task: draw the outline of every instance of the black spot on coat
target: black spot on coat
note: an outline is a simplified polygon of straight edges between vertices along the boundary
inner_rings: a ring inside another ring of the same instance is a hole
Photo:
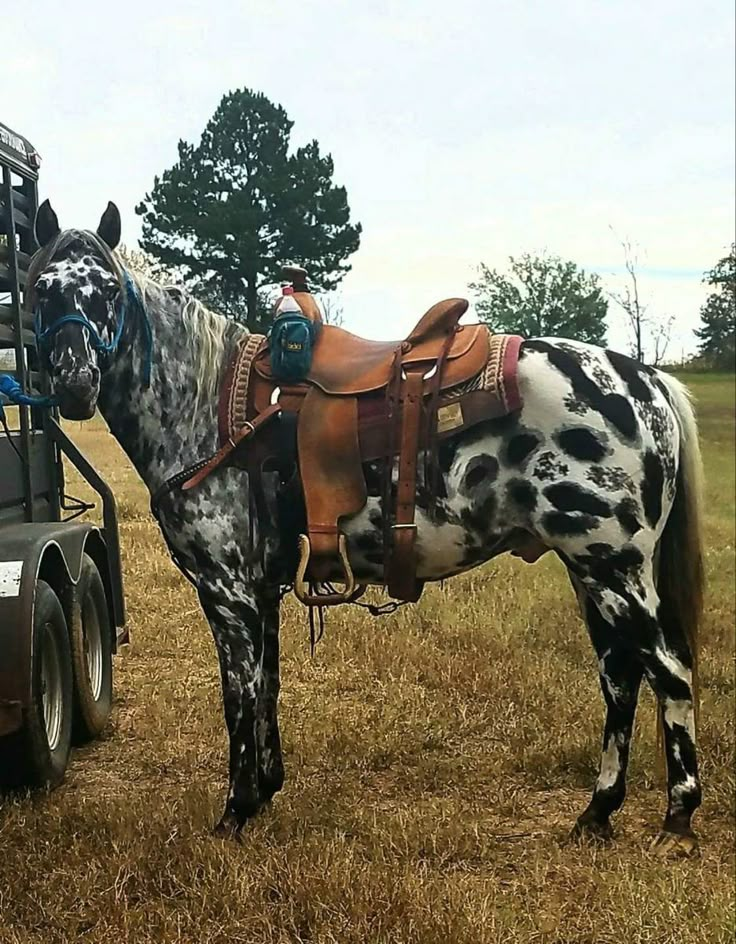
[[[528,481],[524,479],[513,479],[507,485],[507,492],[510,499],[519,507],[528,512],[533,512],[537,506],[538,497],[536,488]]]
[[[555,438],[559,446],[565,453],[573,458],[583,461],[598,462],[605,457],[607,450],[600,438],[593,430],[585,427],[575,427],[561,430]]]
[[[645,402],[651,402],[653,398],[653,391],[643,378],[643,374],[649,373],[648,369],[630,357],[608,350],[606,354],[609,361],[616,372],[625,383],[630,394],[634,399]]]
[[[474,491],[481,485],[491,485],[497,478],[499,467],[498,461],[493,455],[482,454],[472,458],[468,463],[466,471],[459,490],[465,494]]]
[[[480,534],[484,534],[490,531],[492,527],[496,509],[496,498],[494,493],[490,492],[481,502],[469,508],[461,509],[460,518],[462,523],[467,529]]]
[[[582,535],[594,530],[600,525],[598,519],[589,514],[569,514],[558,511],[545,513],[542,518],[542,523],[547,532],[551,535],[556,536]]]
[[[637,517],[638,509],[637,503],[631,497],[626,497],[619,502],[615,509],[615,515],[623,530],[630,536],[632,536],[639,531],[642,527]]]
[[[611,517],[613,513],[609,504],[593,492],[587,491],[574,483],[559,483],[548,486],[544,489],[544,494],[558,511],[569,512],[579,512],[600,517]]]
[[[662,515],[662,502],[664,482],[664,473],[662,464],[658,456],[651,450],[646,451],[643,461],[644,476],[641,486],[641,495],[646,518],[651,527],[656,527]]]
[[[535,433],[526,431],[517,434],[510,439],[506,445],[505,452],[505,457],[508,464],[517,466],[521,465],[541,442],[541,437]]]

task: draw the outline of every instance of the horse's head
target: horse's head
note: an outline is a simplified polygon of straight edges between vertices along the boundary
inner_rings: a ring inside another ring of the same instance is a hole
[[[88,419],[93,415],[99,393],[101,371],[119,343],[127,288],[121,267],[112,254],[120,239],[121,226],[119,210],[112,202],[108,204],[96,232],[80,230],[60,230],[57,217],[48,200],[39,207],[35,223],[36,238],[40,248],[29,267],[26,306],[33,311],[39,348],[49,370],[62,415],[70,419]]]

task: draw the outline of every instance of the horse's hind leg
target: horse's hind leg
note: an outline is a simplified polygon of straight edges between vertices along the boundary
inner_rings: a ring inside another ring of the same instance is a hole
[[[659,607],[660,621],[654,638],[643,647],[642,655],[647,678],[657,697],[663,722],[664,742],[667,764],[668,807],[661,832],[654,844],[655,850],[662,853],[674,852],[679,854],[690,855],[697,851],[697,838],[691,827],[692,816],[701,803],[701,793],[696,752],[692,660],[689,643],[678,631],[678,619],[669,620]]]
[[[668,771],[668,808],[662,832],[654,845],[662,851],[692,854],[697,848],[697,840],[691,826],[691,819],[701,800],[695,745],[694,710],[692,687],[692,658],[688,641],[680,630],[676,614],[668,614],[666,606],[661,605],[654,581],[652,564],[631,544],[617,551],[595,549],[602,556],[576,557],[576,571],[611,631],[634,652],[657,698],[664,720],[664,737]]]
[[[625,798],[627,765],[638,695],[643,669],[632,642],[614,629],[602,616],[593,600],[582,593],[581,601],[590,636],[598,658],[601,686],[607,709],[600,769],[591,801],[579,818],[573,831],[573,836],[608,840],[613,834],[609,818],[622,804]]]

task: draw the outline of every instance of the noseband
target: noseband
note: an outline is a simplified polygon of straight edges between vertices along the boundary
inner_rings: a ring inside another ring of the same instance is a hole
[[[82,313],[77,310],[73,313],[64,315],[44,330],[42,326],[40,309],[36,310],[34,327],[38,348],[48,367],[50,365],[49,354],[52,340],[61,328],[69,324],[77,324],[87,331],[91,347],[97,352],[107,358],[116,353],[124,330],[126,315],[131,307],[137,307],[141,314],[145,334],[146,352],[144,363],[144,385],[149,387],[152,358],[152,335],[150,326],[141,297],[129,273],[124,270],[121,288],[122,302],[119,317],[114,335],[110,343],[104,341],[95,325]]]

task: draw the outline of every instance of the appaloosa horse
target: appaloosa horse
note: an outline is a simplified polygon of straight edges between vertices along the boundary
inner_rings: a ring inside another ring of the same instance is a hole
[[[688,854],[697,847],[690,820],[701,799],[696,760],[693,685],[698,623],[702,605],[702,563],[700,521],[701,468],[695,420],[685,389],[674,379],[613,352],[568,340],[534,339],[524,342],[518,369],[523,409],[445,441],[441,450],[441,497],[431,515],[422,512],[422,494],[417,496],[419,578],[434,580],[462,572],[513,546],[521,534],[556,552],[569,569],[597,656],[607,713],[600,770],[590,804],[576,822],[576,835],[610,836],[609,818],[624,800],[626,770],[639,686],[645,676],[661,707],[668,772],[668,809],[656,847]],[[27,296],[36,316],[40,345],[46,353],[62,415],[71,419],[89,419],[97,407],[153,495],[176,472],[217,450],[217,390],[244,327],[212,313],[177,287],[164,287],[124,270],[113,251],[120,238],[120,216],[110,203],[96,232],[61,229],[48,201],[40,207],[35,226],[40,249],[31,263]],[[280,589],[293,579],[284,545],[293,539],[280,517],[279,476],[275,475],[256,502],[245,471],[223,465],[192,492],[173,491],[160,499],[159,524],[177,560],[191,572],[218,651],[230,744],[229,791],[220,830],[237,832],[282,787],[284,776],[278,725]],[[363,511],[345,525],[350,558],[360,583],[383,583],[381,489],[375,489]]]

